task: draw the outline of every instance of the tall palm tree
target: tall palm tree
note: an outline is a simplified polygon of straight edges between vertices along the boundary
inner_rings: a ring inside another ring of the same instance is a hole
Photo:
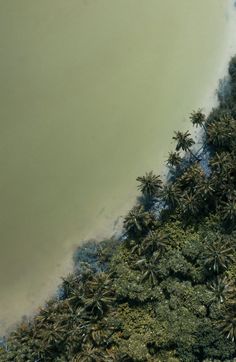
[[[211,158],[209,161],[209,163],[212,169],[213,170],[219,173],[223,170],[226,165],[228,165],[229,161],[229,159],[230,153],[226,151],[222,151],[222,152],[217,151]]]
[[[236,191],[235,191],[230,195],[228,197],[228,201],[222,201],[221,216],[224,222],[234,225],[236,221]]]
[[[154,226],[154,216],[149,212],[145,211],[143,206],[141,205],[133,207],[124,220],[124,226],[126,231],[130,237],[138,237],[148,232],[148,230]]]
[[[200,209],[200,204],[198,199],[196,195],[191,191],[189,192],[187,192],[183,193],[183,194],[180,201],[180,211],[182,216],[185,221],[187,221],[193,217],[194,217],[198,216]]]
[[[221,185],[219,183],[219,179],[213,174],[210,176],[212,177],[204,178],[199,182],[197,184],[195,187],[194,192],[196,197],[199,201],[199,205],[201,209],[202,215],[209,215],[209,213],[214,212],[218,209],[218,206],[221,195],[222,197],[222,193],[220,190]]]
[[[236,339],[236,311],[235,311],[229,310],[231,311],[227,311],[226,315],[224,317],[218,324],[223,334],[225,334],[228,339],[232,339],[231,340],[233,343]]]
[[[107,336],[108,328],[108,327],[102,323],[96,323],[98,324],[94,324],[91,326],[89,335],[92,343],[93,343],[94,346],[99,346],[103,343],[105,339],[108,339],[108,335],[111,336],[112,332],[110,332]]]
[[[136,237],[136,240],[128,240],[128,243],[130,250],[131,255],[136,254],[140,256],[141,254],[142,256],[142,246],[141,239],[138,239],[138,241]]]
[[[219,236],[212,242],[208,243],[203,254],[204,256],[205,261],[204,262],[207,268],[217,274],[226,269],[227,269],[228,265],[234,262],[235,261],[233,249],[232,248],[227,241],[225,241],[223,237]]]
[[[88,298],[87,297],[84,301],[84,310],[88,313],[92,315],[94,317],[98,318],[102,317],[109,307],[114,301],[114,297],[112,296],[111,295],[110,291],[102,289],[99,289],[95,291],[93,295]]]
[[[182,159],[179,153],[180,152],[169,152],[169,154],[168,158],[166,162],[169,167],[173,167],[177,168],[181,165]]]
[[[61,346],[63,341],[65,338],[67,331],[66,326],[60,324],[60,322],[59,321],[52,324],[47,324],[44,329],[42,335],[42,342],[43,349],[48,350],[48,351],[53,357],[53,353],[58,350]]]
[[[178,188],[177,184],[171,183],[170,184],[166,184],[163,188],[161,195],[162,199],[165,203],[170,209],[174,209],[175,207],[179,205],[179,202],[181,198],[182,194],[181,190]]]
[[[222,117],[218,120],[214,121],[208,125],[207,130],[207,132],[208,142],[217,147],[223,148],[231,150],[236,144],[236,123],[234,119],[229,115],[225,114],[227,115],[220,116]]]
[[[141,278],[141,282],[143,282],[147,280],[154,286],[158,283],[158,279],[157,262],[157,255],[154,255],[149,261],[145,258],[139,260],[136,264],[139,267],[143,274]]]
[[[177,183],[181,188],[181,189],[185,191],[188,190],[194,191],[196,187],[205,177],[204,173],[199,163],[195,162],[194,164],[187,168],[183,174],[178,178]]]
[[[159,175],[155,175],[152,170],[149,172],[144,175],[146,176],[138,176],[136,180],[141,183],[138,185],[138,189],[141,191],[144,196],[148,198],[152,198],[158,196],[158,194],[160,190],[162,187],[162,181]]]
[[[219,184],[217,188],[220,188],[220,184],[224,186],[225,188],[225,183],[233,183],[236,176],[236,160],[235,156],[233,152],[229,152],[224,151],[220,152],[216,152],[216,154],[211,158],[209,163],[213,173],[213,175],[215,175],[219,182]]]
[[[214,198],[215,190],[216,192],[214,182],[212,182],[212,178],[205,178],[198,182],[195,188],[196,193],[199,199],[201,198],[203,202],[207,202],[207,204],[205,206],[209,208],[209,201]]]
[[[83,344],[87,345],[91,345],[94,347],[104,346],[115,331],[116,329],[114,324],[108,324],[106,318],[96,321],[92,320],[88,317],[84,321],[80,320],[80,322],[73,326],[70,330],[70,339],[67,338],[67,343],[73,344],[74,340],[73,341],[74,334],[80,336],[79,342],[80,346],[79,349],[81,349],[81,345],[80,340],[81,339]],[[74,346],[74,350],[77,348]]]
[[[62,283],[61,287],[63,292],[63,298],[67,298],[73,293],[75,289],[77,289],[79,285],[79,281],[77,276],[73,273],[71,273],[66,276],[68,277],[63,277],[62,279]]]
[[[204,113],[203,113],[201,109],[196,110],[198,111],[193,111],[190,115],[190,119],[193,125],[197,127],[199,126],[203,128],[206,132],[205,121],[206,123],[206,117]]]
[[[67,300],[69,304],[73,310],[77,310],[83,306],[83,300],[84,302],[83,295],[83,289],[81,288],[76,288],[72,290],[69,297],[68,296]]]
[[[95,276],[93,280],[88,282],[85,289],[83,298],[84,306],[84,312],[85,312],[95,318],[100,318],[104,315],[114,302],[115,298],[114,291],[112,287],[112,282],[109,276],[105,273],[100,273]]]
[[[212,295],[211,302],[223,303],[226,300],[227,294],[229,290],[230,282],[227,277],[217,277],[210,286],[210,291],[211,289]]]
[[[176,147],[176,151],[178,151],[182,149],[185,152],[189,152],[192,157],[196,160],[199,160],[197,156],[192,152],[191,148],[195,143],[195,142],[191,137],[191,135],[189,131],[184,132],[176,131],[175,134],[175,136],[171,137],[176,141],[177,141]]]
[[[163,254],[168,247],[168,246],[170,242],[170,237],[168,234],[164,234],[164,233],[158,230],[156,231],[150,231],[150,232],[144,240],[143,238],[142,245],[142,249],[144,253],[148,253],[149,251],[152,255],[154,252],[158,252],[161,256]]]
[[[84,320],[81,324],[81,318],[77,318],[79,320],[72,325],[68,325],[68,329],[66,341],[65,345],[65,349],[64,349],[68,356],[73,356],[80,352],[83,345],[89,338],[89,331],[88,333],[89,327],[89,322],[85,323]]]

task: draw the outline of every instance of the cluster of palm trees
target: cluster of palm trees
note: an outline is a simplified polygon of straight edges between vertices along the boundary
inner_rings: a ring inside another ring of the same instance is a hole
[[[58,361],[82,361],[86,362],[115,361],[115,353],[112,346],[112,336],[119,326],[117,321],[111,321],[107,323],[106,316],[109,311],[114,308],[116,299],[111,280],[110,275],[102,272],[95,274],[91,272],[86,274],[86,277],[73,274],[63,280],[64,296],[61,300],[53,299],[48,302],[31,321],[22,324],[8,337],[7,347],[9,351],[6,361],[57,361],[57,356],[62,356]]]
[[[209,164],[211,172],[210,176],[206,174],[200,162],[199,153],[194,153],[191,148],[194,144],[189,131],[183,132],[178,131],[173,138],[176,142],[176,150],[170,153],[167,162],[169,168],[173,177],[164,184],[161,180],[160,176],[150,172],[144,176],[136,178],[141,183],[137,186],[144,196],[155,201],[158,198],[162,200],[171,212],[175,211],[176,216],[181,217],[186,221],[201,218],[212,212],[218,212],[221,216],[222,222],[228,227],[235,224],[236,220],[236,192],[235,188],[236,182],[236,121],[231,117],[225,116],[208,124],[205,116],[200,109],[197,112],[193,112],[190,117],[193,125],[203,127],[205,134],[205,143],[204,148],[209,150],[210,146],[214,145],[215,149],[211,149],[211,156]],[[191,156],[188,159],[187,168],[185,162],[187,153]],[[186,153],[181,156],[179,152],[180,150]]]
[[[221,332],[234,342],[236,339],[236,280],[233,278],[228,276],[227,273],[228,269],[236,262],[234,246],[234,240],[227,235],[217,233],[214,238],[209,240],[206,236],[206,246],[203,253],[204,259],[204,263],[211,276],[213,279],[210,289],[212,293],[212,302],[218,303],[222,310],[222,314],[221,319],[216,321],[216,327],[220,328]]]
[[[156,221],[153,213],[149,211],[145,210],[144,206],[142,205],[138,205],[133,207],[124,220],[124,226],[128,237],[137,239],[141,237],[142,237],[149,232],[149,230],[154,228],[156,224]]]
[[[148,198],[150,206],[158,200],[164,205],[163,213],[165,222],[167,213],[167,219],[181,220],[184,225],[200,222],[206,217],[213,214],[217,215],[223,232],[229,233],[236,228],[236,120],[226,113],[222,116],[208,123],[207,118],[201,110],[191,113],[190,118],[193,125],[202,128],[204,132],[203,140],[205,144],[200,148],[210,154],[210,176],[205,173],[200,161],[199,152],[195,153],[192,149],[195,143],[189,131],[184,132],[176,131],[173,138],[176,142],[175,151],[169,153],[167,164],[171,172],[172,177],[164,183],[159,175],[155,175],[152,171],[136,179],[139,183],[138,188],[142,193],[144,198]],[[136,253],[141,257],[136,263],[142,274],[141,282],[148,280],[154,287],[158,282],[157,264],[161,255],[168,247],[168,237],[164,237],[158,234],[158,223],[153,220],[152,207],[145,209],[145,204],[137,206],[129,213],[125,219],[124,225],[129,237],[136,238],[136,243],[132,245],[131,253]],[[236,335],[236,294],[231,291],[236,288],[228,290],[228,281],[222,276],[235,260],[235,251],[231,244],[225,241],[225,237],[218,235],[213,242],[206,242],[206,246],[203,254],[205,267],[213,276],[212,290],[220,301],[225,301],[228,313],[222,322],[222,331],[228,331],[229,336],[234,339]],[[158,221],[162,222],[162,216]],[[227,298],[225,295],[227,289]]]
[[[136,267],[142,272],[141,282],[148,280],[152,286],[157,285],[159,280],[157,266],[158,262],[165,252],[169,247],[171,240],[170,235],[166,234],[158,230],[153,231],[151,230],[146,237],[143,238],[141,242],[138,243],[132,248],[131,253],[137,252],[139,258],[135,265],[135,269]]]

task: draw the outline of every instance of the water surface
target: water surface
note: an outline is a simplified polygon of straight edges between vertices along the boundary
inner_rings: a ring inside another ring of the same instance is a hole
[[[228,2],[220,0],[67,0],[10,0],[0,0],[0,224],[0,288],[1,292],[0,307],[1,331],[23,315],[31,313],[54,288],[60,275],[71,267],[69,262],[73,248],[83,239],[111,232],[113,222],[127,211],[134,199],[136,192],[136,177],[151,169],[159,173],[171,147],[171,137],[174,130],[187,127],[187,116],[191,110],[201,105],[207,106],[216,86],[220,71],[225,64],[225,55],[229,48],[228,36],[229,32],[227,12]]]

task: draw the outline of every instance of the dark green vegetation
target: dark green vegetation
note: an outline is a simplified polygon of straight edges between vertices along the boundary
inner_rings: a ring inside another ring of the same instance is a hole
[[[196,150],[195,142],[188,131],[175,133],[176,149],[170,153],[167,162],[169,173],[168,181],[163,183],[160,177],[151,172],[137,179],[142,196],[124,220],[124,234],[120,241],[110,240],[99,243],[91,242],[78,250],[75,260],[75,272],[63,280],[58,296],[48,302],[35,317],[28,321],[23,321],[4,341],[0,355],[0,361],[79,361],[84,362],[115,361],[132,362],[144,361],[183,362],[200,361],[235,361],[236,355],[236,154],[236,57],[229,66],[229,81],[227,92],[219,94],[219,105],[207,118],[200,109],[190,115],[191,124],[202,128],[202,143],[200,150]]]

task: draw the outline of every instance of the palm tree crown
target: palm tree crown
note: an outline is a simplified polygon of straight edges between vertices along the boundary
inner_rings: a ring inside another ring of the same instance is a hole
[[[154,252],[158,252],[161,256],[163,254],[166,249],[167,249],[170,242],[170,236],[166,234],[164,234],[158,230],[156,231],[151,231],[143,241],[142,244],[142,249],[146,254],[149,250],[153,255]]]
[[[221,211],[222,219],[228,223],[232,224],[233,225],[236,221],[236,191],[233,192],[233,193],[228,196],[228,200],[227,202],[223,201],[222,203],[222,207],[223,206]]]
[[[214,146],[231,150],[236,144],[236,124],[235,120],[231,116],[226,114],[227,115],[223,115],[220,119],[213,122],[208,126],[207,131],[208,141]]]
[[[140,269],[142,272],[141,282],[148,281],[150,282],[152,286],[156,285],[158,281],[158,280],[157,259],[154,254],[152,258],[149,261],[145,258],[139,260],[136,264]]]
[[[200,108],[198,111],[193,111],[190,116],[190,119],[193,125],[197,127],[199,126],[204,128],[205,129],[206,116],[205,115]]]
[[[182,193],[178,186],[172,183],[173,184],[167,184],[163,187],[162,194],[161,192],[162,199],[169,208],[174,208],[178,205],[182,195]]]
[[[172,137],[176,142],[177,140],[176,151],[182,150],[181,149],[186,152],[186,151],[190,151],[190,148],[195,144],[194,140],[190,137],[191,135],[189,131],[183,132],[177,131],[176,133],[175,131],[175,136]]]
[[[168,166],[172,167],[176,167],[180,166],[180,165],[182,161],[182,159],[179,153],[180,152],[170,152],[168,158],[166,162]]]
[[[206,266],[215,273],[219,275],[219,272],[224,270],[227,269],[228,265],[234,261],[233,249],[232,248],[228,243],[224,241],[223,237],[218,237],[218,238],[208,245],[207,246],[204,253],[205,263]]]
[[[148,231],[152,224],[154,220],[154,219],[153,215],[149,212],[144,211],[144,206],[140,205],[138,206],[134,206],[125,218],[124,221],[124,226],[129,236],[139,236]]]
[[[138,189],[141,191],[144,196],[149,197],[153,197],[157,196],[159,191],[162,187],[162,182],[160,176],[153,173],[153,171],[149,171],[151,172],[145,174],[145,176],[138,176],[136,180],[141,183],[138,185]]]

